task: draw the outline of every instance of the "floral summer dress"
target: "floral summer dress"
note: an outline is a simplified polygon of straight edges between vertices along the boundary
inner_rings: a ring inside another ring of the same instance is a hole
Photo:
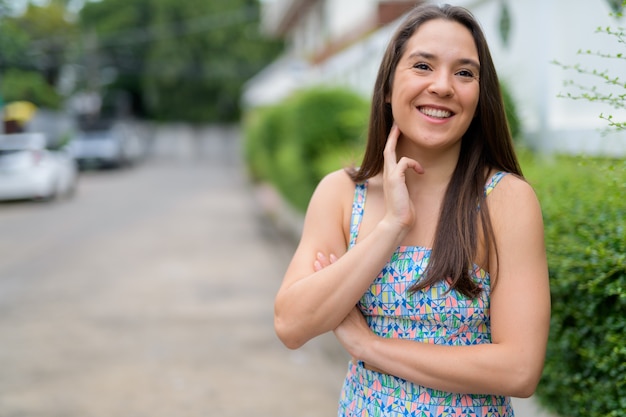
[[[448,284],[443,280],[432,287],[410,294],[406,290],[420,278],[429,260],[431,248],[400,245],[358,304],[372,330],[381,337],[409,339],[419,342],[446,345],[471,345],[491,342],[489,302],[490,278],[488,273],[475,265],[470,275],[483,287],[482,295],[472,300],[455,291],[447,292]],[[475,395],[451,393],[424,387],[397,377],[365,369],[363,362],[350,363],[339,401],[338,417],[397,417],[404,416],[427,417],[514,417],[509,397],[490,395]],[[351,224],[350,248],[355,245],[362,217],[367,189],[367,183],[356,185]],[[496,186],[505,173],[497,172],[484,188],[487,195]]]

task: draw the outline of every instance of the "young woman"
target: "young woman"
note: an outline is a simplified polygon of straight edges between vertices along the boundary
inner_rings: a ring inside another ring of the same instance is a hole
[[[295,349],[314,337],[331,330],[352,357],[340,399],[338,416],[513,416],[509,396],[528,397],[533,393],[541,375],[549,328],[550,296],[541,211],[535,193],[522,176],[507,125],[496,72],[481,28],[469,11],[459,7],[426,5],[415,8],[396,31],[383,58],[374,89],[366,153],[359,169],[334,171],[322,180],[309,203],[302,236],[275,300],[275,331],[286,346]]]

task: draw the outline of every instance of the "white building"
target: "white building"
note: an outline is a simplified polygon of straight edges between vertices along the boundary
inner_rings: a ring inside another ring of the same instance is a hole
[[[243,101],[246,106],[253,106],[274,102],[283,98],[295,89],[318,83],[347,83],[369,97],[378,65],[388,38],[380,36],[392,29],[396,20],[415,5],[415,0],[388,1],[374,0],[262,0],[262,29],[268,35],[285,39],[287,44],[287,51],[283,56],[250,81],[244,94]]]
[[[626,121],[626,111],[586,100],[573,100],[562,95],[578,92],[565,83],[570,80],[589,87],[597,86],[601,91],[625,94],[626,88],[607,87],[599,77],[591,77],[557,66],[554,61],[607,72],[626,81],[626,59],[603,58],[577,52],[581,50],[615,55],[619,53],[626,55],[626,45],[618,43],[614,36],[596,32],[598,27],[624,28],[626,19],[610,16],[612,0],[457,0],[453,3],[468,8],[480,21],[486,35],[499,76],[508,85],[514,96],[527,139],[537,147],[547,151],[626,156],[626,131],[606,133],[607,123],[599,114],[613,115],[616,120]],[[295,89],[321,83],[337,83],[349,86],[369,97],[386,43],[398,24],[397,20],[418,1],[353,0],[263,0],[263,28],[268,34],[285,38],[288,46],[284,56],[250,81],[242,99],[249,106],[278,101]],[[508,41],[505,45],[500,27],[504,4],[508,10],[510,26]]]

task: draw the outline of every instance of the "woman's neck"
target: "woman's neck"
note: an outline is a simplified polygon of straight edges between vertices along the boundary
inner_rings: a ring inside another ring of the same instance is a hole
[[[414,146],[399,146],[397,150],[397,155],[398,159],[404,156],[414,159],[420,164],[424,170],[424,174],[418,174],[412,171],[407,172],[406,177],[407,187],[411,188],[415,186],[421,188],[425,187],[429,188],[434,187],[446,187],[450,180],[456,167],[459,158],[460,144],[458,146],[445,149],[428,149],[424,150]]]

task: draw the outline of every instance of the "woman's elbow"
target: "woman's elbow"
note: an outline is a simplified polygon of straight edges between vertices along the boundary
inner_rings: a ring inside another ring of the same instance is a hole
[[[286,320],[277,314],[275,314],[274,319],[274,329],[276,334],[281,342],[289,349],[297,349],[304,345],[306,341],[299,337],[296,331],[295,327],[289,324],[289,320]]]
[[[511,379],[510,391],[509,395],[518,398],[527,398],[532,396],[535,392],[541,377],[541,370],[538,371],[531,366],[527,366],[520,369],[516,372],[514,372],[515,377]]]
[[[535,392],[537,386],[536,382],[535,384],[530,383],[532,384],[524,383],[526,384],[519,384],[519,386],[513,391],[511,396],[519,398],[528,398],[532,396]]]

